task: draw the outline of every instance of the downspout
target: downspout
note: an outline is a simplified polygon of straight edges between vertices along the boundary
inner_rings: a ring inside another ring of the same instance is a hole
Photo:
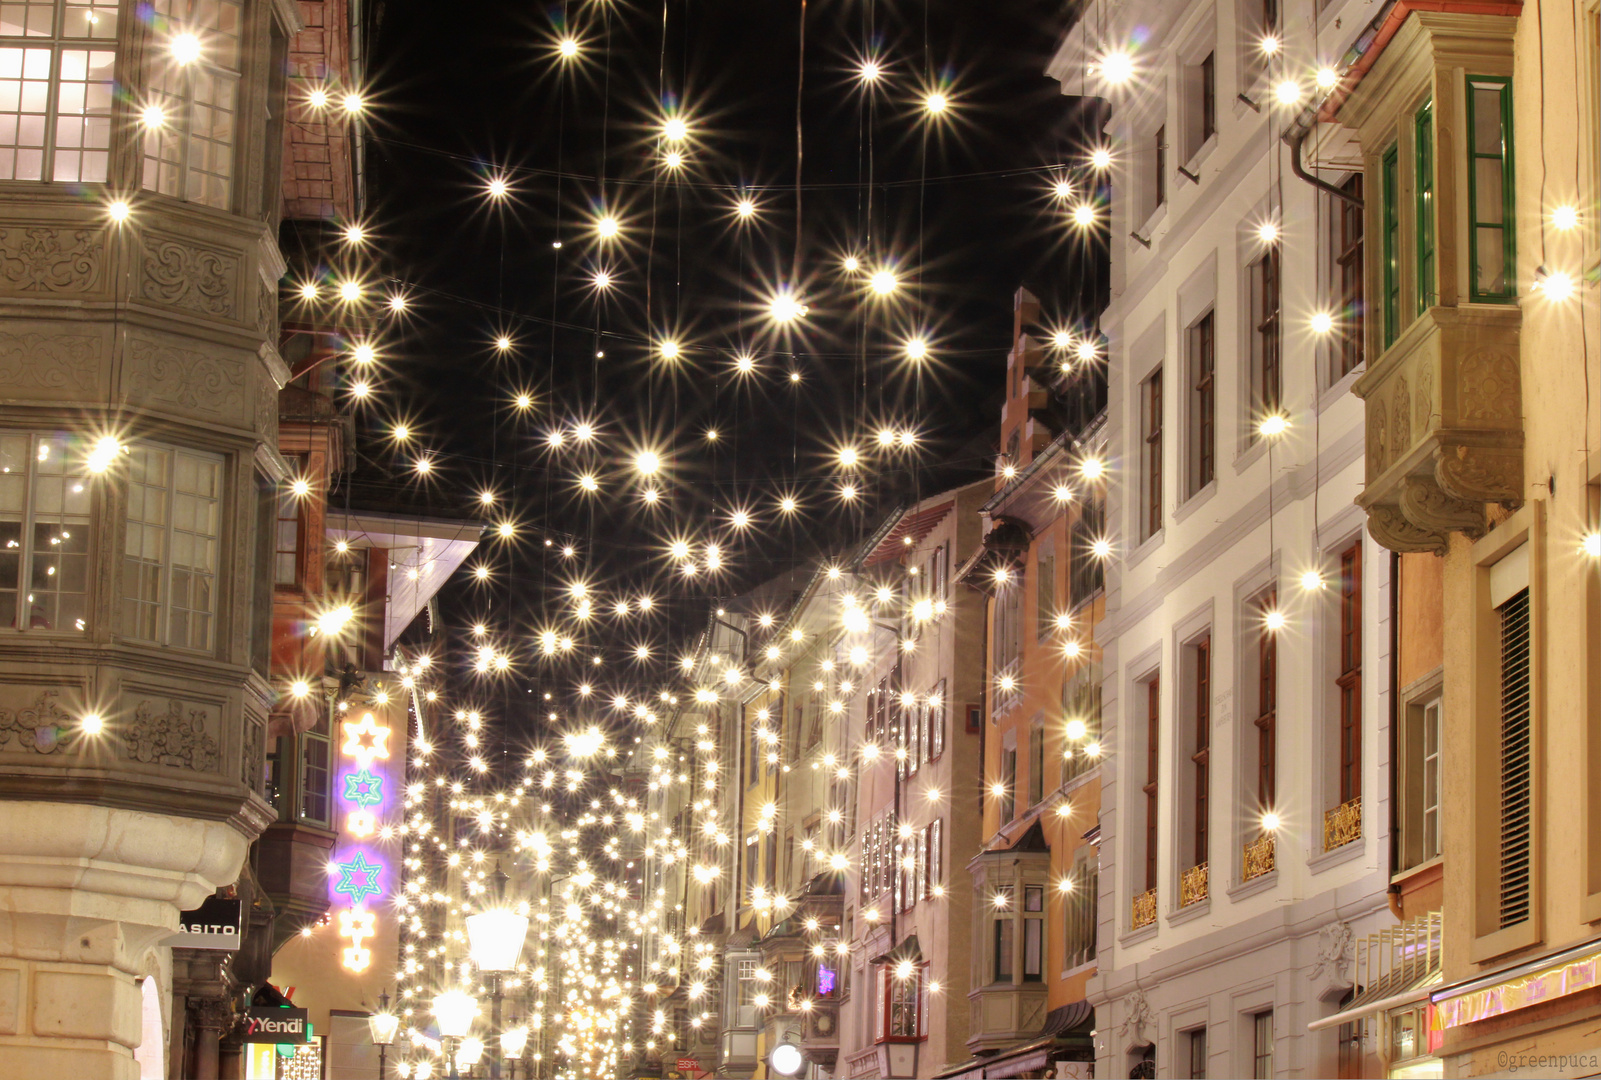
[[[1286,137],[1290,144],[1290,157],[1292,172],[1296,176],[1320,191],[1349,203],[1360,209],[1364,204],[1361,198],[1316,177],[1307,171],[1303,163],[1303,146],[1312,129],[1308,127],[1298,129],[1293,135]]]
[[[1392,882],[1399,868],[1398,854],[1395,840],[1399,829],[1396,767],[1400,742],[1399,723],[1401,712],[1399,698],[1399,648],[1400,638],[1399,615],[1400,562],[1399,553],[1392,551],[1390,555],[1390,591],[1389,722],[1388,749],[1390,766],[1388,779],[1389,809],[1389,875],[1392,883],[1387,888],[1390,911],[1398,920],[1404,921],[1399,902],[1399,886]]]

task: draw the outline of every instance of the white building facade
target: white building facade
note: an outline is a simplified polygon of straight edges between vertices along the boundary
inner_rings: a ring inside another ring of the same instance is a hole
[[[1363,486],[1364,416],[1349,387],[1363,370],[1360,183],[1326,170],[1320,178],[1350,199],[1319,190],[1295,174],[1295,148],[1282,139],[1324,65],[1337,61],[1374,14],[1355,0],[1209,0],[1115,3],[1089,3],[1050,66],[1068,94],[1101,94],[1113,105],[1104,145],[1113,152],[1096,211],[1110,238],[1111,296],[1102,320],[1109,374],[1109,532],[1116,554],[1107,571],[1107,619],[1096,635],[1104,647],[1099,973],[1089,986],[1096,1013],[1096,1076],[1359,1076],[1372,1047],[1354,1027],[1307,1031],[1355,991],[1351,943],[1394,922],[1387,903],[1392,556],[1370,539],[1355,499]]]

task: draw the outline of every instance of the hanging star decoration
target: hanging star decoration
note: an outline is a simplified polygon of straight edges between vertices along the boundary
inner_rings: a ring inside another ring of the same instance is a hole
[[[364,767],[358,772],[347,774],[344,778],[343,798],[363,808],[378,805],[382,800],[382,778],[372,773],[369,768]]]
[[[362,904],[368,896],[380,893],[382,888],[376,882],[382,867],[368,862],[364,852],[358,851],[353,858],[345,862],[335,864],[340,876],[338,883],[334,887],[334,891],[347,897],[353,905]]]
[[[341,751],[356,758],[363,770],[367,770],[375,758],[387,759],[389,755],[387,741],[391,729],[377,725],[372,713],[364,713],[360,721],[342,721],[341,726],[346,740]]]

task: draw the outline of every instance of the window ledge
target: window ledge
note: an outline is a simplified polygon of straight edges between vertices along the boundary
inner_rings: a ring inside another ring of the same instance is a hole
[[[1210,135],[1183,165],[1183,169],[1194,176],[1199,177],[1201,168],[1205,162],[1215,151],[1219,141],[1219,134],[1215,131]],[[1199,179],[1189,181],[1198,185]],[[1187,176],[1183,178],[1189,180]]]
[[[1226,893],[1230,900],[1236,902],[1240,900],[1272,889],[1277,883],[1278,869],[1276,868],[1247,882],[1231,886]]]
[[[1352,396],[1352,387],[1355,382],[1368,368],[1364,361],[1330,385],[1324,388],[1318,398],[1316,407],[1319,414],[1337,402]]]
[[[1234,468],[1237,475],[1243,473],[1265,454],[1268,441],[1266,437],[1257,437],[1253,439],[1246,435],[1246,441],[1236,456],[1234,462]]]
[[[1581,903],[1581,918],[1587,922],[1594,922],[1601,921],[1601,892],[1591,893],[1584,897]]]
[[[1437,855],[1432,858],[1411,866],[1399,870],[1391,876],[1391,883],[1398,885],[1439,866],[1443,863],[1443,855]]]
[[[1141,542],[1123,561],[1123,569],[1127,571],[1135,567],[1154,551],[1161,546],[1165,538],[1165,525]]]
[[[1154,246],[1155,239],[1154,232],[1166,220],[1170,198],[1151,211],[1141,225],[1133,231],[1141,239],[1150,243]]]
[[[1330,851],[1326,851],[1308,859],[1306,864],[1310,873],[1315,875],[1359,857],[1367,852],[1366,836],[1359,836],[1347,843]]]
[[[1120,947],[1126,947],[1154,937],[1159,931],[1160,918],[1153,920],[1151,924],[1138,930],[1125,932],[1117,938]]]
[[[1059,980],[1065,980],[1086,973],[1094,973],[1097,968],[1097,962],[1094,958],[1082,964],[1061,970],[1059,974]]]
[[[1213,479],[1185,499],[1173,512],[1173,520],[1175,524],[1183,521],[1215,494],[1217,489],[1217,481],[1215,474]]]
[[[1193,920],[1208,912],[1211,906],[1211,899],[1210,895],[1205,899],[1194,903],[1167,914],[1166,918],[1169,926],[1177,926]]]

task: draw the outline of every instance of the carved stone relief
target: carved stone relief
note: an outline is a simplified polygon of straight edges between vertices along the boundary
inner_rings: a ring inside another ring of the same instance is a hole
[[[1432,369],[1425,365],[1420,372],[1415,400],[1415,428],[1421,435],[1430,429],[1434,412],[1433,395],[1434,397]]]
[[[94,390],[99,354],[99,339],[94,336],[39,333],[0,333],[0,387],[30,388],[65,391],[86,395]]]
[[[1403,483],[1400,506],[1407,518],[1425,528],[1438,532],[1462,531],[1472,537],[1482,536],[1485,530],[1483,507],[1480,503],[1458,499],[1445,492],[1432,480],[1409,475]]]
[[[1375,540],[1388,550],[1402,552],[1443,554],[1446,549],[1446,537],[1441,533],[1420,526],[1408,520],[1396,506],[1380,504],[1369,507],[1369,529]]]
[[[1404,456],[1412,446],[1411,427],[1411,398],[1407,378],[1403,375],[1398,380],[1392,401],[1392,414],[1393,418],[1392,443],[1397,456]]]
[[[42,690],[30,705],[13,708],[0,707],[0,751],[30,752],[45,755],[56,753],[64,744],[64,736],[73,727],[73,718],[59,706],[58,692],[54,690]]]
[[[1120,1028],[1121,1033],[1137,1040],[1142,1036],[1144,1029],[1154,1021],[1154,1013],[1143,991],[1135,990],[1125,996],[1123,1003],[1124,1020]]]
[[[230,253],[191,246],[156,236],[146,235],[143,242],[141,295],[147,299],[208,315],[230,318],[237,318],[235,295],[240,263],[239,256]]]
[[[170,404],[186,409],[221,415],[236,413],[242,404],[245,365],[239,361],[214,356],[205,352],[162,345],[150,340],[132,339],[129,345],[129,355],[139,370],[140,397],[147,401]]]
[[[243,733],[243,748],[241,772],[241,781],[252,791],[260,795],[265,777],[264,762],[265,740],[265,726],[252,721],[246,721]]]
[[[1463,425],[1494,427],[1515,427],[1521,425],[1522,416],[1519,371],[1516,359],[1504,353],[1482,349],[1465,356],[1460,363],[1457,375],[1457,421]]]
[[[15,294],[81,293],[90,291],[99,283],[104,257],[104,234],[97,230],[27,226],[0,226],[0,291]]]
[[[188,705],[175,697],[162,705],[144,699],[136,707],[125,737],[127,756],[133,761],[212,773],[218,771],[220,758],[219,742],[207,731],[213,726],[214,710],[205,706]]]
[[[1345,982],[1351,961],[1350,956],[1355,936],[1349,924],[1345,922],[1333,922],[1323,926],[1319,933],[1317,960],[1308,972],[1308,978],[1315,980],[1327,976],[1338,982]]]
[[[1381,474],[1388,465],[1387,427],[1381,399],[1370,403],[1367,410],[1368,474],[1370,479]]]
[[[1441,488],[1454,497],[1485,502],[1497,502],[1512,506],[1522,504],[1522,456],[1519,450],[1454,445],[1443,448],[1436,465],[1436,478]]]
[[[276,444],[278,400],[278,393],[268,380],[259,379],[256,387],[255,416],[255,431],[266,438],[269,443]]]

